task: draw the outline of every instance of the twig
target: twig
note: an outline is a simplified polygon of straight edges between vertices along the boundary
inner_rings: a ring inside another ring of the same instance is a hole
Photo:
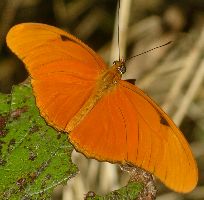
[[[118,18],[118,12],[116,12],[116,17],[114,29],[112,44],[111,49],[109,65],[110,63],[111,65],[114,60],[118,60],[119,56],[118,55],[119,49],[120,47],[121,57],[124,58],[125,58],[126,47],[127,41],[127,34],[128,26],[130,11],[131,0],[121,0],[121,3],[119,13],[119,21]],[[121,46],[118,46],[118,24],[119,23],[120,32],[119,45]]]
[[[201,33],[200,39],[198,39],[196,45],[191,49],[190,54],[190,55],[185,57],[187,58],[183,60],[183,68],[178,75],[178,77],[175,81],[165,99],[163,106],[168,113],[172,108],[173,107],[175,102],[176,102],[176,99],[181,92],[182,89],[184,85],[189,78],[192,73],[193,69],[196,67],[196,63],[202,51],[204,40],[204,28],[203,31]]]
[[[104,193],[108,191],[110,191],[114,189],[118,188],[118,180],[117,169],[117,165],[112,164],[107,162],[104,162],[100,163],[100,165],[101,168],[99,174],[99,184],[100,192]]]
[[[177,125],[180,125],[186,113],[189,106],[196,94],[196,93],[200,87],[204,78],[204,61],[203,59],[192,81],[186,93],[183,97],[183,100],[182,100],[180,105],[177,111],[173,117],[174,121]]]

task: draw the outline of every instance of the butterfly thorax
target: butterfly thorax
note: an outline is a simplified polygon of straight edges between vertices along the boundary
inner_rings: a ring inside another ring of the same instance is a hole
[[[85,117],[94,107],[101,98],[105,95],[111,91],[113,91],[117,86],[122,77],[122,74],[125,73],[126,70],[123,59],[119,61],[114,61],[114,62],[111,68],[104,70],[99,76],[94,89],[93,89],[92,93],[88,99],[81,108],[70,121],[67,126],[66,129],[66,131],[71,132]]]
[[[121,60],[117,61],[114,61],[112,66],[108,69],[105,70],[100,76],[97,82],[97,90],[109,90],[113,88],[121,79],[123,74],[126,72],[125,61]]]
[[[98,83],[105,86],[105,87],[109,87],[113,86],[113,85],[118,83],[118,81],[120,81],[122,77],[122,74],[125,73],[126,69],[124,63],[121,61],[114,61],[113,65],[108,69],[103,72],[98,80]]]

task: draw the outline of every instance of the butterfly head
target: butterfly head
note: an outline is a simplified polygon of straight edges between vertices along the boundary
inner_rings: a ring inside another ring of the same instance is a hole
[[[119,71],[121,75],[125,73],[126,71],[125,60],[121,59],[118,61],[114,61],[113,64],[115,68]]]

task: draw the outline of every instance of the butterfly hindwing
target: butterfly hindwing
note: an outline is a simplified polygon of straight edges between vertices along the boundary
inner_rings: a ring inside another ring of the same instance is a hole
[[[137,114],[137,120],[141,126],[141,134],[144,134],[147,139],[148,135],[151,139],[150,140],[146,139],[151,143],[151,148],[150,155],[145,157],[141,166],[146,169],[151,171],[161,180],[168,186],[173,189],[180,192],[187,192],[193,189],[197,182],[197,167],[193,156],[189,146],[181,131],[178,129],[174,123],[160,107],[143,92],[138,88],[124,81],[121,81],[120,86],[123,92],[127,98],[127,102],[131,101],[132,109],[136,110]],[[139,149],[139,153],[147,145],[144,141]],[[154,168],[151,168],[153,164]]]
[[[103,97],[96,105],[87,115],[80,123],[68,136],[70,140],[74,145],[76,149],[85,154],[86,156],[94,158],[105,161],[109,161],[114,162],[119,161],[123,162],[122,158],[125,158],[126,136],[124,133],[124,124],[120,122],[124,120],[117,106],[113,106],[113,102],[117,96],[117,90],[115,90]]]

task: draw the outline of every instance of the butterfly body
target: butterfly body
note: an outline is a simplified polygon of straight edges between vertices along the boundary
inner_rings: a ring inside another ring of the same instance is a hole
[[[178,192],[188,192],[195,188],[198,178],[198,171],[196,163],[189,145],[182,133],[170,118],[152,99],[136,86],[131,84],[126,81],[121,80],[121,76],[126,70],[124,60],[115,61],[112,67],[108,68],[102,58],[88,46],[72,35],[62,30],[55,27],[43,24],[33,23],[24,23],[15,26],[10,30],[7,36],[7,44],[16,55],[24,62],[31,77],[31,81],[38,108],[42,117],[46,120],[48,124],[54,127],[58,130],[66,132],[70,141],[77,150],[85,155],[89,158],[94,158],[100,161],[107,161],[112,163],[129,164],[142,168],[152,173],[162,181],[168,187]]]
[[[68,132],[71,132],[84,118],[97,103],[102,97],[113,90],[117,87],[117,85],[121,79],[122,75],[120,69],[124,67],[124,63],[121,59],[121,61],[115,61],[111,68],[105,69],[104,72],[102,72],[97,81],[94,88],[92,93],[88,99],[81,108],[71,120],[68,124],[65,130]]]

